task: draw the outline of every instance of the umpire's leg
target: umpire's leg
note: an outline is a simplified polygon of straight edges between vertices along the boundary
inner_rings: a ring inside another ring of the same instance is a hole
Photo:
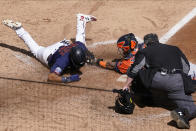
[[[168,95],[168,98],[172,100],[177,106],[178,108],[187,109],[190,115],[189,119],[195,117],[196,110],[196,106],[193,101],[192,96],[189,96],[184,93],[184,86],[181,74],[171,74],[163,75],[159,72],[157,72],[154,77],[152,83],[152,88],[158,89],[164,91],[166,91]]]

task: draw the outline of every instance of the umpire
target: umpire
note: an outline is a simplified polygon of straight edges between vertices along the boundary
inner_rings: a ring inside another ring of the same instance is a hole
[[[190,129],[189,120],[194,118],[196,115],[196,105],[195,105],[191,95],[194,91],[189,79],[188,74],[190,67],[189,63],[186,57],[178,47],[170,45],[162,44],[160,43],[156,34],[151,34],[144,35],[144,42],[148,47],[140,51],[136,54],[135,63],[128,69],[127,74],[128,76],[127,81],[123,88],[125,90],[132,86],[133,82],[132,82],[135,78],[139,78],[139,82],[146,88],[144,89],[153,90],[158,90],[166,93],[166,97],[176,105],[175,109],[171,111],[171,116],[174,121],[176,121],[178,128]]]

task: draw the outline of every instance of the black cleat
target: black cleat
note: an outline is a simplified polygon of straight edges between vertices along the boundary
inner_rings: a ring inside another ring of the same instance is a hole
[[[171,116],[173,120],[177,123],[178,128],[183,129],[189,129],[190,127],[189,121],[185,118],[185,113],[182,111],[178,109],[171,111]]]

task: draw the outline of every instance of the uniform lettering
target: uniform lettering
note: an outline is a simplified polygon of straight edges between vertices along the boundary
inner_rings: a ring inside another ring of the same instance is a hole
[[[59,54],[62,56],[64,56],[64,54],[69,52],[72,47],[76,46],[76,44],[72,44],[68,46],[64,46],[59,49]]]

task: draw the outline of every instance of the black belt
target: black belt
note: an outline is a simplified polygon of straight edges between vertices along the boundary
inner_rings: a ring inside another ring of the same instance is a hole
[[[183,73],[182,72],[182,70],[180,69],[175,69],[175,68],[171,70],[164,68],[162,68],[157,71],[160,71],[162,75],[171,74]]]

